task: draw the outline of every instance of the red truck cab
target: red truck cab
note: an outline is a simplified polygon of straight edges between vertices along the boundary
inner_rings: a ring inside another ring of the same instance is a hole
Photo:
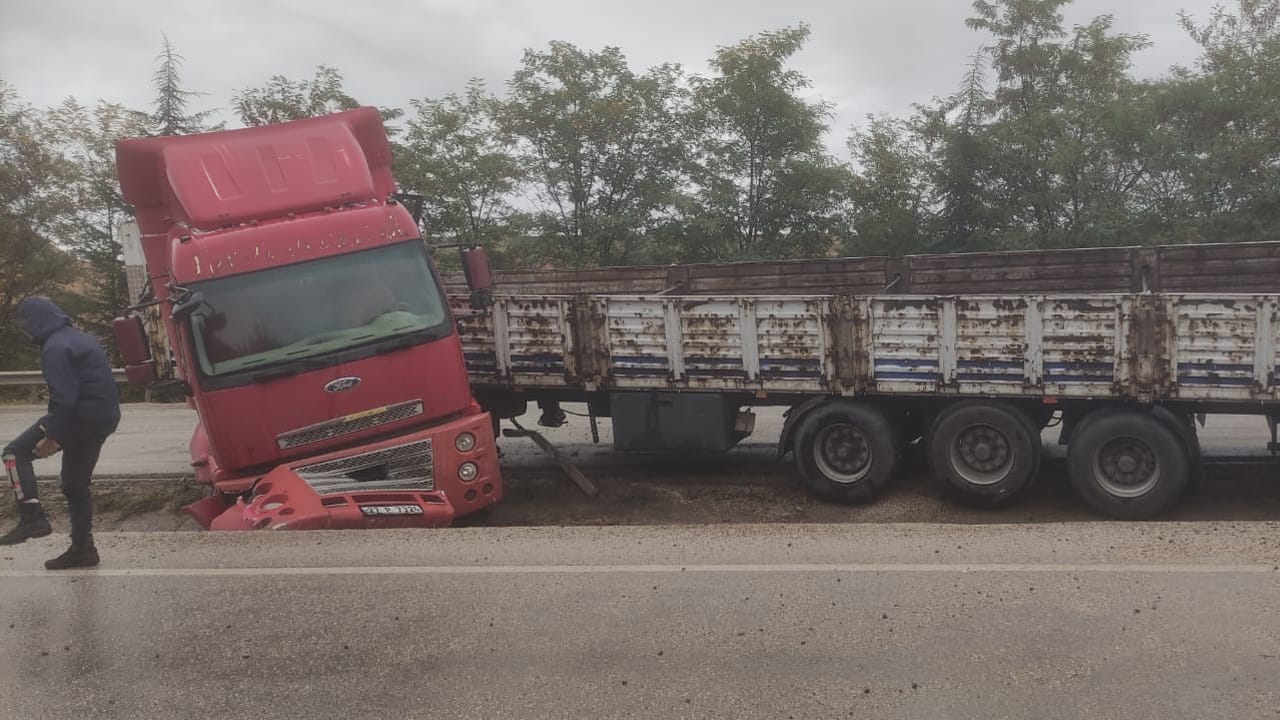
[[[389,142],[376,108],[362,108],[338,114],[264,127],[187,136],[129,139],[117,145],[118,172],[124,199],[135,208],[150,289],[161,310],[175,369],[200,419],[190,445],[196,477],[217,492],[191,509],[207,528],[369,527],[442,524],[498,501],[502,491],[491,421],[472,397],[455,322],[430,252],[409,212],[396,200]],[[117,336],[134,378],[149,380],[137,322],[120,322]]]

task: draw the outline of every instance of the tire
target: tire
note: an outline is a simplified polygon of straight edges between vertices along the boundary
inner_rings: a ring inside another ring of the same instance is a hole
[[[797,429],[794,453],[798,469],[808,488],[817,495],[830,500],[853,503],[869,501],[881,492],[893,477],[899,463],[899,446],[896,429],[879,409],[863,403],[837,401],[814,409],[801,420]]]
[[[1031,485],[1039,472],[1043,450],[1039,430],[1023,411],[1014,406],[994,401],[964,401],[945,409],[934,422],[928,437],[928,455],[930,470],[949,495],[966,504],[983,507],[996,507],[1012,502]]]
[[[1109,411],[1082,425],[1068,446],[1068,475],[1077,494],[1094,509],[1111,518],[1130,520],[1148,519],[1166,511],[1185,495],[1191,480],[1191,464],[1178,433],[1146,412],[1130,411]]]
[[[1152,416],[1178,435],[1188,456],[1190,467],[1190,478],[1185,494],[1188,498],[1198,494],[1203,485],[1204,473],[1203,453],[1199,441],[1194,418],[1190,415],[1176,414],[1163,406],[1153,406],[1152,411]]]

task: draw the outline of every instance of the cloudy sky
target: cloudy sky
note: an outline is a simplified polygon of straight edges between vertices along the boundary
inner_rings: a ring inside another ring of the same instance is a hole
[[[470,77],[484,78],[498,91],[517,66],[523,50],[560,39],[587,48],[620,46],[637,69],[670,60],[702,73],[714,48],[763,30],[804,22],[812,26],[811,42],[794,63],[812,79],[816,95],[837,105],[830,145],[841,147],[848,127],[870,113],[902,114],[914,103],[952,92],[961,77],[966,60],[986,38],[963,25],[971,10],[968,0],[370,0],[19,0],[0,0],[0,75],[29,102],[44,107],[71,95],[86,103],[100,97],[144,108],[153,100],[149,81],[164,32],[186,60],[182,78],[189,89],[206,92],[196,109],[226,107],[235,90],[260,84],[274,74],[307,79],[320,62],[340,69],[349,92],[364,103],[403,107],[410,98],[433,97],[460,90]],[[1197,50],[1178,25],[1179,10],[1203,21],[1220,0],[1076,0],[1066,11],[1067,24],[1082,23],[1099,14],[1112,13],[1118,31],[1147,33],[1154,45],[1138,57],[1135,70],[1140,76],[1159,76],[1173,64],[1191,65]]]

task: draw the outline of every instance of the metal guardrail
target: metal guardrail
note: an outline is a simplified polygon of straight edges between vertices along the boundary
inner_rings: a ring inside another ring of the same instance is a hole
[[[40,371],[1,371],[0,376],[0,386],[13,386],[17,387],[30,386],[38,386],[46,384]],[[112,370],[113,377],[119,382],[126,382],[125,370],[117,368]]]

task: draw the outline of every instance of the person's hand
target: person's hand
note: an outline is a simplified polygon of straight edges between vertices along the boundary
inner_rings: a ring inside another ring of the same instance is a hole
[[[39,440],[34,449],[34,453],[37,458],[46,458],[56,453],[60,450],[60,445],[53,439],[47,437]]]

